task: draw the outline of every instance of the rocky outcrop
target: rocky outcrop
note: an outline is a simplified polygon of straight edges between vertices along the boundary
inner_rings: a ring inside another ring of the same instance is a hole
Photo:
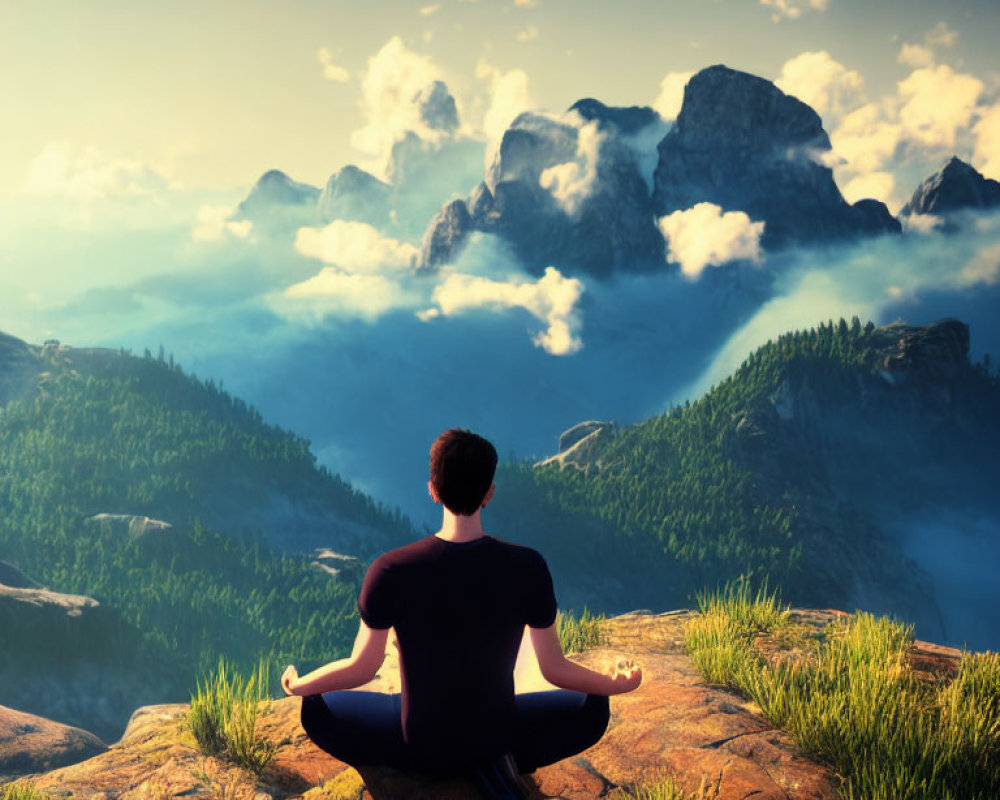
[[[529,273],[540,275],[551,265],[565,274],[584,274],[605,279],[615,273],[663,268],[664,242],[654,222],[648,189],[634,150],[624,138],[660,120],[652,110],[639,108],[612,108],[593,100],[582,100],[570,109],[573,113],[563,118],[528,112],[519,115],[504,134],[485,179],[468,198],[460,219],[453,200],[432,222],[425,235],[423,270],[434,269],[455,257],[473,229],[498,236],[511,246]],[[426,242],[442,243],[429,249]]]
[[[588,464],[592,463],[597,452],[605,442],[606,436],[615,430],[614,422],[586,421],[573,426],[562,433],[559,439],[558,453],[535,463],[536,468],[554,464],[562,468],[570,465],[585,470]]]
[[[883,340],[888,351],[883,360],[883,368],[887,377],[894,383],[906,379],[929,383],[946,383],[952,381],[962,371],[967,370],[970,345],[970,333],[968,325],[956,319],[947,319],[925,326],[913,326],[897,323],[876,329],[873,333]]]
[[[425,271],[432,265],[447,263],[457,256],[473,228],[473,219],[464,200],[456,199],[445,205],[433,220],[425,235],[422,247],[419,271]]]
[[[317,215],[320,223],[325,224],[337,219],[359,221],[378,227],[384,226],[390,220],[390,203],[391,187],[367,172],[353,165],[346,165],[329,178],[318,200]]]
[[[868,234],[900,232],[901,226],[882,203],[870,199],[849,206],[835,184],[831,169],[822,162],[832,147],[818,114],[806,104],[784,93],[765,79],[718,65],[699,71],[686,86],[682,108],[672,129],[659,144],[659,162],[654,175],[653,203],[657,215],[666,215],[706,201],[729,211],[744,211],[752,220],[765,222],[762,244],[771,250],[789,245],[840,241]]]
[[[836,800],[839,781],[829,770],[804,755],[739,696],[704,683],[683,651],[683,624],[693,612],[671,612],[659,615],[640,612],[612,619],[606,626],[606,645],[572,658],[595,669],[607,669],[626,653],[643,665],[644,683],[636,692],[612,698],[609,730],[597,745],[574,758],[538,770],[527,778],[532,800],[588,800],[613,797],[617,787],[628,787],[670,774],[683,790],[694,792],[703,784],[714,800],[740,800],[749,796],[766,800]],[[466,780],[437,781],[384,769],[364,769],[360,773],[320,752],[307,740],[298,724],[299,699],[289,698],[271,702],[260,732],[278,746],[275,760],[260,782],[230,764],[200,755],[183,725],[184,705],[154,706],[136,711],[122,740],[91,760],[39,776],[36,789],[71,800],[95,798],[98,794],[129,800],[152,796],[228,797],[234,800],[250,800],[263,792],[273,799],[351,800],[478,800],[476,791]],[[519,692],[542,688],[531,654],[522,651],[516,675]],[[958,658],[957,652],[931,648],[922,654],[921,668],[935,675]],[[390,657],[369,689],[398,692],[398,662]],[[838,616],[836,612],[798,612],[795,623],[819,628]]]
[[[45,718],[0,706],[0,782],[13,779],[26,774],[43,772],[84,761],[106,751],[107,747],[100,739],[85,730],[65,725]]]
[[[920,214],[940,215],[967,209],[987,209],[1000,206],[1000,182],[986,178],[969,164],[954,156],[937,172],[923,181],[900,212],[901,217]]]

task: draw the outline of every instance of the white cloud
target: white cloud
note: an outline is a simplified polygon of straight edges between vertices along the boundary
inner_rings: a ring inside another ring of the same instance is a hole
[[[971,260],[965,264],[957,277],[957,286],[962,287],[968,287],[979,283],[994,284],[1000,280],[1000,242],[982,247]]]
[[[441,8],[441,4],[439,3],[424,6],[419,9],[419,14],[423,16],[430,16],[437,13]]]
[[[539,178],[540,186],[550,192],[561,208],[571,215],[575,215],[586,198],[590,196],[597,182],[597,169],[600,147],[605,137],[600,131],[596,120],[582,125],[578,130],[576,160],[555,165],[542,171]]]
[[[825,118],[829,114],[839,116],[858,105],[862,100],[864,81],[859,72],[848,69],[837,61],[826,51],[804,52],[786,62],[782,67],[780,77],[774,82],[781,90],[801,100]]]
[[[93,146],[82,147],[52,142],[29,164],[26,188],[30,193],[92,200],[114,197],[136,197],[152,195],[168,188],[168,182],[162,174],[137,160],[112,156]]]
[[[841,193],[847,202],[852,203],[862,199],[873,198],[885,201],[885,198],[891,198],[896,185],[895,177],[891,173],[882,171],[874,171],[854,177],[841,187]]]
[[[323,68],[323,76],[330,81],[341,83],[347,83],[350,79],[350,74],[348,70],[334,62],[333,55],[329,49],[323,47],[318,50],[317,55],[318,60]]]
[[[772,13],[772,20],[777,22],[784,18],[797,19],[801,16],[804,10],[825,11],[828,6],[828,0],[760,0],[761,5],[774,9]]]
[[[240,239],[247,239],[251,235],[253,223],[249,220],[232,221],[231,218],[236,210],[234,206],[216,205],[205,205],[200,207],[197,213],[197,222],[192,231],[192,239],[205,242],[221,241],[230,236]]]
[[[323,228],[303,227],[298,230],[295,242],[295,249],[303,255],[321,260],[327,264],[335,265],[345,272],[371,274],[386,272],[409,272],[419,259],[419,250],[413,245],[383,236],[371,224],[355,221],[335,220]]]
[[[515,0],[514,5],[521,8],[537,8],[540,4],[540,0]]]
[[[528,87],[528,76],[522,69],[514,69],[503,71],[491,65],[481,57],[476,64],[476,77],[488,83],[489,100],[482,124],[482,129],[488,141],[485,157],[487,169],[492,162],[497,147],[503,134],[517,115],[534,106]]]
[[[929,234],[934,232],[944,221],[941,217],[929,214],[912,214],[907,216],[902,217],[900,221],[907,232],[912,232],[920,234]]]
[[[987,178],[1000,179],[1000,101],[982,112],[980,118],[973,128],[973,133],[975,137],[975,146],[973,158],[975,165]]]
[[[915,69],[933,67],[936,58],[935,51],[944,48],[951,48],[957,40],[958,36],[957,32],[949,29],[946,23],[941,22],[925,33],[922,44],[904,42],[897,57],[897,61]]]
[[[318,322],[329,315],[357,316],[370,320],[374,320],[389,310],[411,304],[412,300],[398,283],[382,275],[346,273],[333,267],[326,267],[317,275],[290,287],[280,294],[270,298],[271,307],[280,314],[309,322]]]
[[[892,191],[899,182],[894,178],[890,186],[889,176],[896,170],[908,168],[907,183],[912,182],[912,172],[923,162],[925,175],[937,168],[947,155],[972,145],[971,136],[983,125],[984,142],[988,142],[990,125],[978,102],[984,88],[983,82],[971,75],[956,72],[946,65],[915,69],[897,85],[897,93],[878,102],[870,102],[845,115],[831,134],[832,153],[841,163],[834,169],[837,181],[848,201],[870,195],[887,203],[892,212],[902,204],[902,198],[876,192]],[[977,163],[988,163],[985,153],[980,153]],[[971,128],[978,113],[980,120],[975,129]]]
[[[676,118],[680,111],[683,103],[684,90],[689,80],[696,73],[692,72],[670,72],[661,80],[659,93],[651,106],[665,119],[671,120]]]
[[[952,47],[956,42],[958,37],[958,33],[950,29],[945,22],[941,21],[925,34],[924,40],[927,45],[933,47]]]
[[[904,42],[897,57],[898,62],[915,69],[920,68],[929,67],[933,65],[935,58],[933,50],[925,45]]]
[[[903,104],[899,112],[899,118],[906,136],[928,147],[940,146],[954,149],[956,132],[969,126],[979,97],[983,89],[983,82],[970,75],[957,73],[946,64],[935,67],[918,69],[898,85]]]
[[[515,37],[518,42],[527,42],[536,40],[539,36],[540,32],[537,26],[533,25],[528,25],[526,28],[518,32]]]
[[[700,203],[689,209],[677,211],[658,220],[658,225],[669,246],[668,259],[680,264],[682,272],[688,278],[696,279],[707,265],[720,265],[733,260],[744,259],[759,262],[761,258],[760,238],[764,230],[764,222],[754,222],[743,212],[723,212],[720,206],[709,203]]]
[[[443,78],[442,72],[430,59],[407,48],[400,37],[394,36],[369,60],[367,70],[361,83],[362,95],[360,106],[365,125],[351,134],[351,144],[362,151],[376,157],[377,163],[369,166],[381,177],[385,177],[393,144],[410,131],[429,141],[438,141],[443,135],[441,131],[430,129],[421,117],[415,98],[430,84]]]
[[[568,355],[578,351],[583,345],[578,333],[581,324],[576,305],[583,291],[583,284],[577,279],[564,277],[556,268],[548,267],[538,281],[499,281],[488,278],[463,274],[451,274],[433,291],[433,301],[438,307],[419,314],[422,319],[428,320],[440,315],[451,316],[473,308],[491,308],[495,309],[522,308],[547,325],[545,330],[532,337],[534,344],[552,355]]]

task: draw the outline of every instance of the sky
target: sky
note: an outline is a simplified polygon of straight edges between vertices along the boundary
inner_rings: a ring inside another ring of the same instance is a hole
[[[1000,73],[994,46],[1000,8],[993,0],[961,0],[951,3],[905,0],[623,0],[614,3],[573,0],[442,0],[438,2],[294,0],[287,2],[203,2],[11,0],[0,11],[0,123],[4,132],[0,158],[0,196],[19,197],[31,183],[31,165],[50,148],[144,168],[171,186],[216,190],[246,189],[267,167],[279,167],[297,179],[319,185],[342,164],[372,159],[352,144],[352,135],[365,126],[364,82],[370,59],[394,37],[438,68],[472,124],[481,127],[495,77],[522,73],[524,98],[532,107],[560,111],[584,95],[610,104],[653,105],[667,74],[691,72],[716,62],[776,80],[785,64],[804,53],[824,53],[861,81],[868,96],[879,102],[927,58],[980,80],[995,95]]]
[[[436,210],[480,181],[503,132],[521,111],[576,140],[576,154],[542,173],[541,183],[571,216],[594,187],[604,134],[563,112],[579,98],[655,108],[661,118],[649,137],[629,143],[651,181],[657,143],[679,112],[685,83],[695,71],[719,63],[766,78],[817,110],[833,143],[828,162],[847,200],[876,197],[896,213],[919,183],[955,153],[989,177],[1000,179],[1000,62],[995,45],[1000,9],[995,0],[861,2],[857,0],[531,0],[167,2],[12,0],[0,8],[0,330],[37,344],[52,337],[72,345],[167,351],[202,377],[220,380],[272,420],[311,438],[320,460],[378,497],[405,497],[404,510],[419,508],[423,465],[387,469],[391,441],[421,453],[440,429],[456,422],[493,434],[502,452],[528,457],[549,455],[561,431],[588,417],[633,422],[699,395],[732,372],[754,348],[785,331],[855,314],[878,323],[960,316],[972,325],[973,357],[1000,352],[1000,324],[992,310],[1000,297],[1000,218],[983,214],[952,236],[933,217],[915,221],[907,235],[819,250],[764,253],[759,246],[763,223],[706,204],[658,219],[668,256],[662,273],[600,281],[551,269],[531,275],[497,237],[478,235],[461,255],[428,279],[411,274],[423,233]],[[273,168],[318,188],[346,164],[356,164],[392,184],[391,214],[381,223],[303,218],[272,229],[232,216],[260,175]],[[457,102],[458,128],[438,128],[419,117],[415,98],[442,80]]]

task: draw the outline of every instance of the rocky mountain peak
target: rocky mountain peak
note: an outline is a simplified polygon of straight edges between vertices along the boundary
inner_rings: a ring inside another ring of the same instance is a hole
[[[316,187],[295,181],[282,171],[275,169],[271,169],[264,173],[252,188],[245,199],[238,206],[234,219],[259,221],[267,218],[274,210],[283,208],[296,210],[304,208],[313,209],[320,195],[320,190]]]
[[[852,206],[844,200],[823,157],[832,148],[819,115],[805,103],[781,91],[771,81],[717,64],[698,73],[686,85],[682,108],[674,126],[659,144],[659,162],[654,175],[653,206],[661,216],[707,201],[731,211],[743,211],[753,220],[766,222],[762,243],[771,250],[795,243],[806,244],[843,240],[874,233],[900,232],[900,225],[881,202],[868,199]]]
[[[459,118],[456,103],[444,82],[438,80],[431,83],[415,96],[414,101],[419,110],[421,119],[430,129],[451,133],[459,127]]]
[[[672,133],[673,139],[682,146],[690,146],[697,142],[707,148],[739,149],[743,151],[768,155],[791,148],[810,148],[827,152],[831,147],[820,117],[811,107],[794,97],[786,94],[766,79],[721,65],[716,65],[702,70],[692,77],[685,88],[683,105]]]
[[[619,107],[610,107],[593,98],[586,98],[578,101],[569,108],[569,112],[575,112],[586,121],[596,120],[602,125],[613,125],[622,133],[626,135],[632,135],[649,125],[659,120],[659,115],[651,108],[643,106]]]
[[[922,182],[901,211],[901,217],[916,214],[944,214],[965,209],[985,209],[1000,205],[1000,182],[986,178],[973,167],[956,156],[952,156],[942,168]]]
[[[377,227],[385,224],[389,219],[391,187],[366,171],[348,163],[329,178],[318,200],[317,211],[320,222],[325,223],[338,219],[362,221]]]

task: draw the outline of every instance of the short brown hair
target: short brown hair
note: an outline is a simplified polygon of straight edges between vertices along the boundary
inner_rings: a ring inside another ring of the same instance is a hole
[[[494,446],[486,439],[468,430],[453,427],[439,435],[430,449],[430,477],[432,485],[443,505],[455,514],[471,516],[479,509],[493,482],[498,459]]]

